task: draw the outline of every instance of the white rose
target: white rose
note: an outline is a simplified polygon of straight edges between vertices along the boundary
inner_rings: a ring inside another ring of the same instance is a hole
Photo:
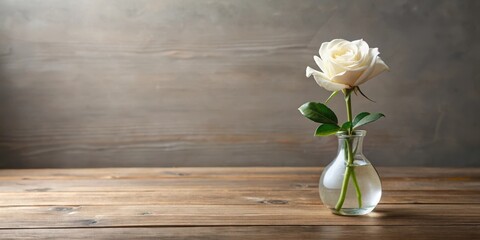
[[[322,72],[316,70],[309,67],[306,70],[306,77],[313,75],[317,83],[321,86],[330,91],[337,91],[354,87],[359,85],[371,79],[389,68],[379,56],[378,48],[369,48],[368,44],[362,40],[349,41],[341,39],[335,39],[331,41],[323,43],[319,50],[320,57],[314,55],[314,60],[320,68]]]

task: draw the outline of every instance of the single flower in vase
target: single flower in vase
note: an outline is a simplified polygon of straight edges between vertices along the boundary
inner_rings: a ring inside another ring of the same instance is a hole
[[[375,121],[385,116],[381,113],[375,113],[361,112],[353,119],[351,101],[353,93],[359,93],[368,99],[360,89],[360,85],[389,69],[379,56],[378,48],[370,48],[368,44],[362,40],[349,41],[341,39],[335,39],[329,42],[322,43],[318,56],[313,57],[320,71],[307,66],[306,73],[307,77],[313,76],[318,85],[333,93],[324,103],[308,102],[299,107],[300,112],[307,118],[320,124],[315,132],[315,136],[327,136],[336,134],[339,141],[339,149],[336,157],[323,171],[319,184],[319,191],[322,202],[336,214],[343,215],[362,215],[371,212],[381,199],[381,182],[376,170],[362,153],[362,143],[367,131],[356,128]],[[339,124],[336,114],[325,104],[339,92],[343,93],[346,106],[347,118],[346,122]]]

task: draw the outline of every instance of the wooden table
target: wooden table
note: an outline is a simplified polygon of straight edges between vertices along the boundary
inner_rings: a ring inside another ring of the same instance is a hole
[[[480,239],[480,169],[386,168],[379,169],[383,182],[384,193],[381,203],[375,211],[369,215],[360,217],[342,217],[334,215],[320,203],[317,186],[322,168],[116,168],[97,169],[0,170],[0,239],[124,239],[335,239]]]

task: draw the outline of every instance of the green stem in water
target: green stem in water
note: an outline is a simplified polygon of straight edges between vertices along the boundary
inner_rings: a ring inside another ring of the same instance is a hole
[[[345,201],[346,195],[348,188],[348,184],[351,176],[353,181],[356,192],[357,198],[359,204],[359,208],[363,207],[362,206],[362,196],[354,170],[353,162],[354,160],[353,147],[351,143],[351,139],[348,139],[344,142],[346,143],[347,159],[346,168],[340,194],[339,199],[335,207],[336,211],[340,211]],[[352,122],[351,94],[352,90],[347,88],[344,92],[345,94],[345,98],[347,113],[347,118],[349,122]],[[353,126],[351,125],[347,132],[349,136],[353,136]]]
[[[348,183],[353,169],[351,162],[353,162],[352,152],[350,148],[349,140],[345,140],[345,142],[347,149],[347,157],[348,159],[346,165],[346,170],[345,172],[341,190],[339,198],[337,203],[335,207],[336,211],[340,211],[344,203],[348,187]]]
[[[359,206],[359,208],[362,208],[362,194],[360,190],[360,188],[358,182],[356,178],[355,170],[353,169],[352,168],[352,172],[351,174],[353,182],[355,187],[357,199]]]

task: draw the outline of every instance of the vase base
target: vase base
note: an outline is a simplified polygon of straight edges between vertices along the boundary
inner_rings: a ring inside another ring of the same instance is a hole
[[[345,216],[358,216],[365,215],[371,212],[372,212],[375,207],[371,207],[367,208],[343,208],[338,211],[334,208],[329,209],[331,210],[333,214]]]

